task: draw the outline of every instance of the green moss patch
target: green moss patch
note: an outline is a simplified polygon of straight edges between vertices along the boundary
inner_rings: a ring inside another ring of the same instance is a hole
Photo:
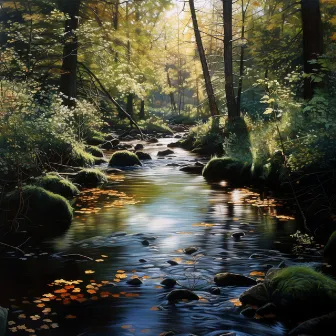
[[[271,301],[286,314],[291,314],[293,318],[301,319],[324,314],[336,309],[336,281],[308,267],[300,266],[294,266],[279,270],[272,275],[270,279],[266,279],[266,283],[271,295]]]
[[[137,155],[129,151],[125,150],[123,151],[118,151],[113,154],[110,160],[109,165],[109,166],[114,167],[112,166],[122,167],[129,166],[142,165]]]
[[[73,180],[73,182],[77,183],[83,186],[84,187],[93,187],[107,182],[107,176],[102,172],[98,169],[84,169],[79,172],[76,175]]]
[[[243,163],[235,159],[227,157],[221,158],[213,158],[208,162],[204,168],[202,173],[204,177],[208,180],[213,181],[217,181],[226,180],[229,182],[236,184],[243,184],[247,182],[249,178],[250,174],[250,166]]]
[[[102,158],[104,157],[104,153],[99,147],[95,146],[86,146],[85,148],[86,152],[87,152],[94,156],[95,157]]]
[[[35,184],[45,189],[54,193],[62,196],[66,198],[72,198],[79,194],[79,189],[68,180],[53,174],[48,174],[45,176],[37,178]]]
[[[46,190],[40,187],[31,185],[23,187],[21,193],[18,189],[5,195],[4,206],[7,210],[7,217],[8,221],[15,220],[20,224],[24,224],[23,228],[19,226],[16,227],[39,233],[41,233],[46,231],[52,233],[61,232],[69,226],[71,222],[73,214],[73,210],[68,201],[63,197]]]

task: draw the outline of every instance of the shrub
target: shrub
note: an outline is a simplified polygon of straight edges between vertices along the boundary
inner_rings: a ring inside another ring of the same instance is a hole
[[[110,160],[109,165],[110,166],[121,166],[119,167],[129,166],[142,165],[139,159],[136,154],[126,150],[122,151],[118,151],[113,154]]]
[[[76,175],[73,180],[74,182],[79,184],[83,186],[84,187],[93,187],[107,182],[108,180],[106,175],[98,169],[84,169],[79,172]]]
[[[72,198],[79,194],[79,189],[68,180],[53,174],[48,174],[45,176],[37,178],[35,184],[45,189],[54,193],[62,196],[66,198]]]
[[[4,208],[8,210],[7,215],[8,222],[15,221],[15,226],[21,229],[19,225],[24,224],[23,229],[29,231],[35,231],[39,229],[46,233],[54,233],[61,232],[69,226],[72,220],[73,210],[68,201],[64,197],[55,194],[40,187],[28,185],[28,186],[23,187],[22,192],[18,190],[14,190],[6,195],[4,201]]]
[[[95,157],[102,158],[104,157],[104,153],[99,147],[95,146],[86,146],[85,149],[87,152],[91,154]]]

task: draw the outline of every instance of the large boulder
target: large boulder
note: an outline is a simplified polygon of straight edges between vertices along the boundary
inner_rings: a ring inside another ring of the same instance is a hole
[[[103,172],[98,169],[83,169],[76,174],[73,180],[74,182],[79,184],[84,187],[95,187],[108,181],[107,177]]]
[[[239,300],[245,305],[251,305],[262,306],[270,302],[270,296],[268,290],[264,284],[258,284],[250,288],[245,291],[240,295]]]
[[[41,231],[41,234],[46,232],[55,233],[65,230],[70,224],[73,216],[73,210],[68,201],[63,197],[37,186],[28,185],[19,190],[17,189],[7,194],[4,198],[2,207],[6,210],[8,223],[15,219],[20,224],[24,225],[18,229],[24,229],[30,232],[34,232]]]
[[[325,336],[334,334],[336,327],[336,313],[335,311],[328,314],[317,317],[306,321],[302,323],[290,332],[288,336],[296,336],[303,335],[316,336],[325,335]]]
[[[244,287],[256,285],[257,283],[254,279],[250,278],[243,275],[232,273],[227,273],[229,272],[225,273],[220,273],[215,275],[214,282],[215,282],[217,286],[239,286]]]
[[[35,179],[34,184],[54,193],[62,196],[66,198],[72,198],[76,196],[80,193],[78,189],[73,183],[68,180],[61,177],[55,174],[48,174],[45,176],[43,176]]]
[[[209,161],[206,165],[203,170],[203,175],[205,179],[212,181],[218,181],[225,180],[231,183],[242,185],[250,181],[251,175],[250,171],[251,166],[243,163],[235,159],[227,157],[223,157],[221,158],[214,158]]]
[[[169,149],[161,151],[160,150],[157,154],[157,156],[165,156],[169,155],[174,154],[174,151],[173,151]]]
[[[293,318],[299,319],[308,318],[327,313],[336,309],[336,281],[308,267],[300,266],[291,266],[280,270],[267,276],[265,280],[265,283],[270,293],[271,301],[284,313],[289,315]]]
[[[109,165],[109,166],[114,167],[137,166],[136,165],[142,166],[140,165],[142,165],[137,155],[129,151],[125,150],[121,151],[118,151],[113,154],[110,160]]]
[[[98,158],[102,158],[104,157],[104,153],[99,147],[95,146],[86,146],[85,149],[88,153],[92,154],[93,156]]]

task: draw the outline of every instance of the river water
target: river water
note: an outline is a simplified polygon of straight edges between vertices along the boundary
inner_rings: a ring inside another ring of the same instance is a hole
[[[0,259],[2,267],[0,305],[10,308],[10,326],[14,335],[140,335],[157,336],[164,332],[173,331],[178,335],[215,336],[234,331],[237,335],[286,335],[286,325],[279,321],[249,319],[239,314],[236,299],[246,288],[238,287],[221,288],[221,295],[210,294],[214,275],[219,272],[231,272],[244,274],[262,278],[269,264],[275,266],[284,260],[289,264],[306,261],[292,254],[293,239],[289,237],[297,230],[295,221],[289,217],[275,217],[284,208],[275,206],[278,202],[274,200],[259,202],[257,194],[245,189],[230,189],[223,183],[209,184],[200,176],[181,172],[177,166],[203,159],[181,149],[174,149],[174,155],[160,159],[155,154],[175,139],[160,139],[159,144],[145,144],[145,151],[153,155],[153,160],[145,163],[143,167],[128,170],[122,175],[118,175],[101,189],[86,190],[77,201],[74,221],[68,231],[61,236],[27,249],[26,255],[19,258],[11,251]],[[168,304],[166,297],[170,290],[160,286],[160,281],[168,277],[178,281],[176,288],[191,288],[202,298],[198,301]],[[140,286],[131,286],[126,282],[133,277],[140,277],[144,283]],[[198,250],[195,256],[186,255],[182,250],[189,246],[196,246]],[[230,236],[235,231],[243,231],[246,235],[237,241]],[[178,265],[171,265],[166,261],[175,261]],[[149,241],[149,246],[142,245],[144,240]]]

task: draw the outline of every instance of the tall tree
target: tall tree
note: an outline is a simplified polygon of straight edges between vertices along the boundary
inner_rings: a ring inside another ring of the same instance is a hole
[[[323,52],[323,38],[321,16],[320,5],[319,0],[301,0],[302,30],[303,28],[303,47],[304,69],[305,74],[312,74],[317,67],[312,61],[317,59]],[[304,83],[304,99],[311,99],[312,97],[317,83],[313,81],[310,77],[306,77]]]
[[[210,111],[212,116],[215,116],[219,114],[214,92],[212,84],[209,70],[202,41],[200,31],[198,25],[195,7],[194,0],[189,0],[190,11],[191,13],[194,31],[197,47],[200,59],[202,66],[203,74],[205,82],[205,86],[207,94],[209,105]]]
[[[228,119],[234,119],[240,117],[240,111],[238,108],[234,90],[233,70],[232,49],[232,0],[223,0],[223,9],[224,31],[224,62],[225,80],[225,84],[226,100],[228,112]]]
[[[77,96],[77,85],[76,81],[77,73],[78,49],[78,39],[76,34],[79,24],[79,17],[81,2],[81,0],[58,0],[59,9],[68,15],[65,25],[64,40],[63,51],[62,72],[60,80],[60,91],[64,96],[63,100],[65,105],[70,107],[75,106],[75,100]]]

